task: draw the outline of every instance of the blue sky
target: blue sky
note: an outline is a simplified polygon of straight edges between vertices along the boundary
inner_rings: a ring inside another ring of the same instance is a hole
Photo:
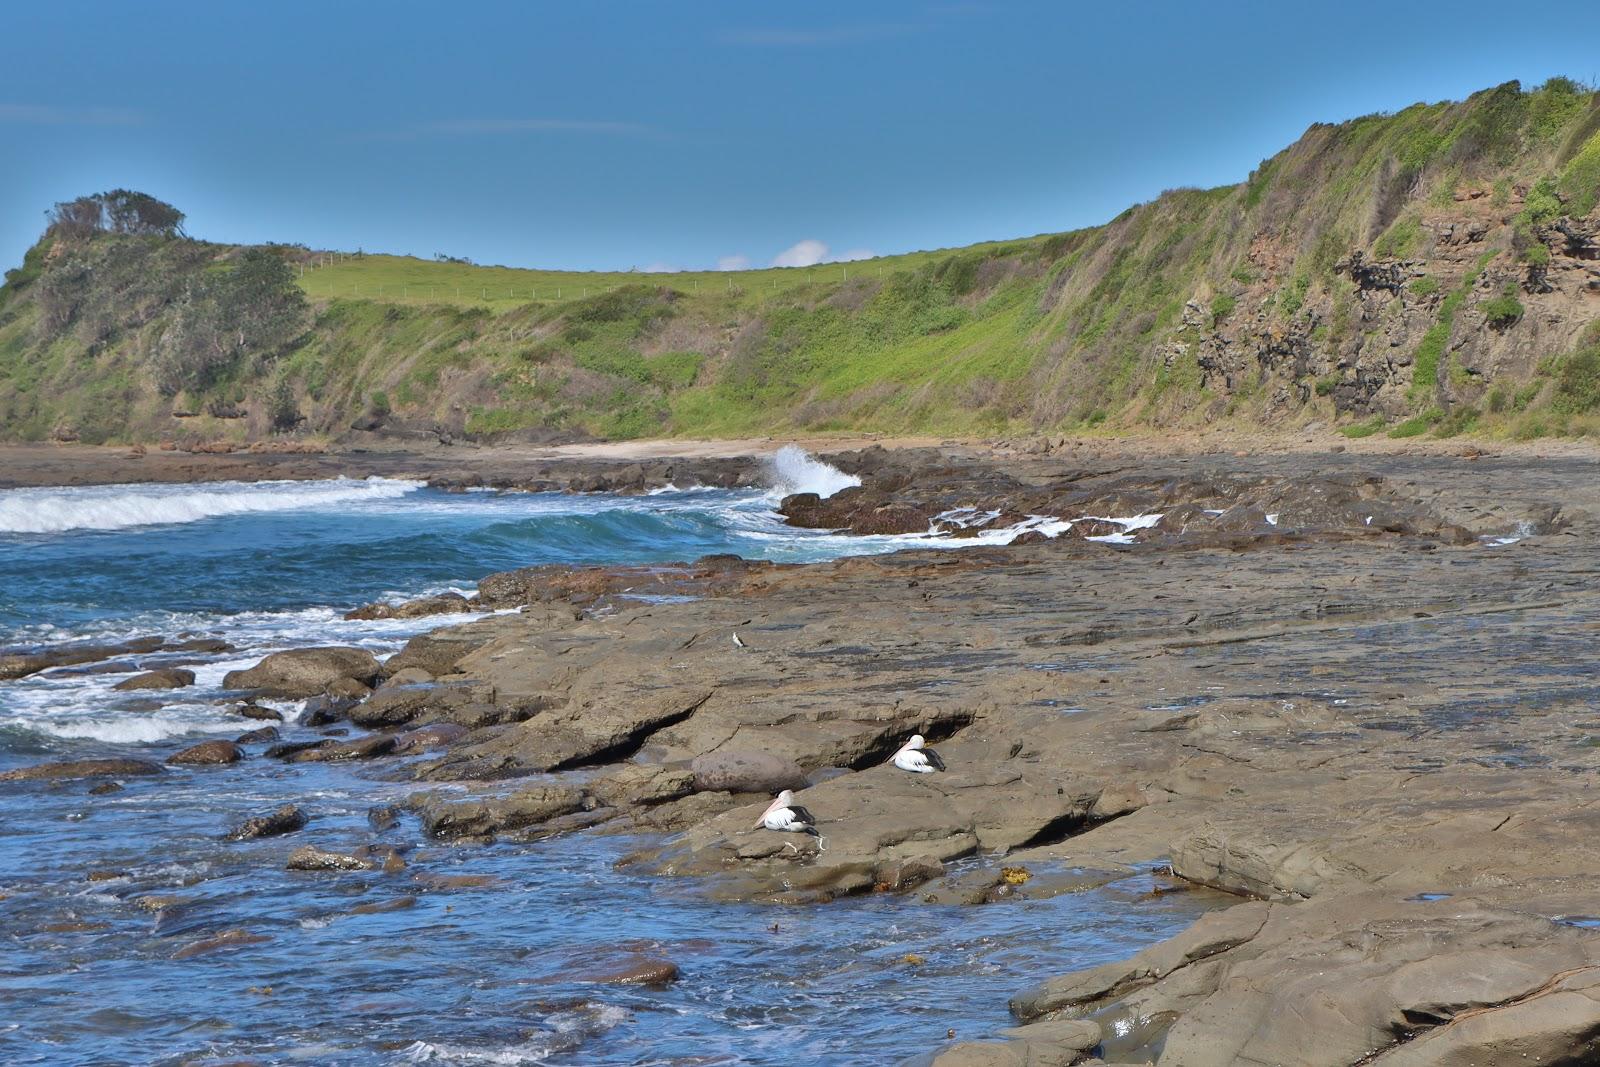
[[[949,246],[1096,224],[1170,186],[1232,183],[1312,124],[1462,95],[1516,77],[1531,85],[1557,73],[1592,81],[1600,70],[1600,4],[1562,4],[1559,15],[1528,19],[1501,3],[1101,3],[654,4],[584,0],[574,3],[96,3],[55,0],[9,8],[0,52],[0,264],[17,264],[53,201],[121,185],[154,193],[188,212],[190,233],[220,241],[300,241],[319,248],[462,255],[484,263],[589,269],[755,265]]]

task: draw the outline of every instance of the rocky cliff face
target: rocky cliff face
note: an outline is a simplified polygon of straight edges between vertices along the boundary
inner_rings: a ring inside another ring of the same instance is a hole
[[[1600,219],[1564,220],[1537,228],[1536,239],[1548,252],[1547,264],[1521,263],[1511,251],[1525,188],[1498,206],[1476,187],[1419,224],[1420,249],[1413,259],[1379,259],[1357,248],[1336,265],[1337,278],[1350,284],[1321,294],[1286,322],[1273,312],[1284,270],[1269,240],[1255,242],[1248,259],[1262,274],[1237,297],[1237,310],[1225,317],[1195,298],[1186,303],[1179,333],[1162,351],[1167,368],[1192,357],[1200,369],[1202,386],[1223,399],[1265,383],[1265,410],[1278,415],[1299,412],[1317,396],[1328,396],[1339,414],[1399,418],[1432,405],[1447,413],[1462,406],[1486,406],[1496,386],[1534,384],[1543,362],[1577,348],[1600,313]],[[1431,331],[1442,330],[1438,362],[1419,381],[1418,358]],[[1448,319],[1442,315],[1453,294],[1458,297]]]

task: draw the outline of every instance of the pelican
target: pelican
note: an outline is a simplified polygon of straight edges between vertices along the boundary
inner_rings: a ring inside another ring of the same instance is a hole
[[[779,832],[804,833],[817,838],[819,851],[822,847],[822,838],[815,824],[815,818],[805,807],[795,804],[793,791],[787,789],[780,792],[756,822],[756,827]],[[798,853],[799,849],[789,842],[788,847]]]
[[[930,773],[946,771],[946,767],[942,759],[933,749],[927,748],[924,737],[916,733],[892,757],[892,764],[900,769],[915,773]]]

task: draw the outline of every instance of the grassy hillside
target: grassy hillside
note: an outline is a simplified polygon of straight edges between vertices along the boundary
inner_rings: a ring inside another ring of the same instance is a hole
[[[1234,187],[1173,190],[1097,228],[1031,239],[802,269],[656,275],[529,271],[273,246],[290,292],[273,290],[259,252],[156,236],[47,234],[0,291],[0,436],[105,440],[255,438],[278,432],[325,435],[438,434],[539,439],[874,429],[968,434],[1141,429],[1233,423],[1289,428],[1322,421],[1352,433],[1585,433],[1600,424],[1600,96],[1560,78],[1530,92],[1512,82],[1463,100],[1313,128]],[[235,335],[224,328],[235,307],[244,324]]]

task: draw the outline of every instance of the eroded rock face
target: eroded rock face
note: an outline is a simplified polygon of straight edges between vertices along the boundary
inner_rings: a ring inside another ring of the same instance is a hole
[[[1527,1055],[1530,1062],[1580,1062],[1600,1051],[1600,938],[1588,931],[1455,897],[1433,901],[1370,890],[1297,905],[1247,904],[1207,916],[1179,936],[1121,962],[1055,978],[1012,999],[1012,1009],[1025,1020],[1057,1013],[1091,1014],[1108,1030],[1125,1020],[1164,1018],[1172,1025],[1164,1033],[1142,1030],[1147,1045],[1162,1041],[1162,1064],[1297,1063],[1313,1067],[1356,1063],[1415,1064],[1511,1062],[1503,1057]]]
[[[254,667],[245,670],[228,672],[223,681],[224,688],[262,691],[286,697],[312,697],[323,693],[330,685],[346,680],[352,680],[365,684],[375,683],[383,672],[375,658],[362,648],[331,647],[296,649],[270,654]]]

